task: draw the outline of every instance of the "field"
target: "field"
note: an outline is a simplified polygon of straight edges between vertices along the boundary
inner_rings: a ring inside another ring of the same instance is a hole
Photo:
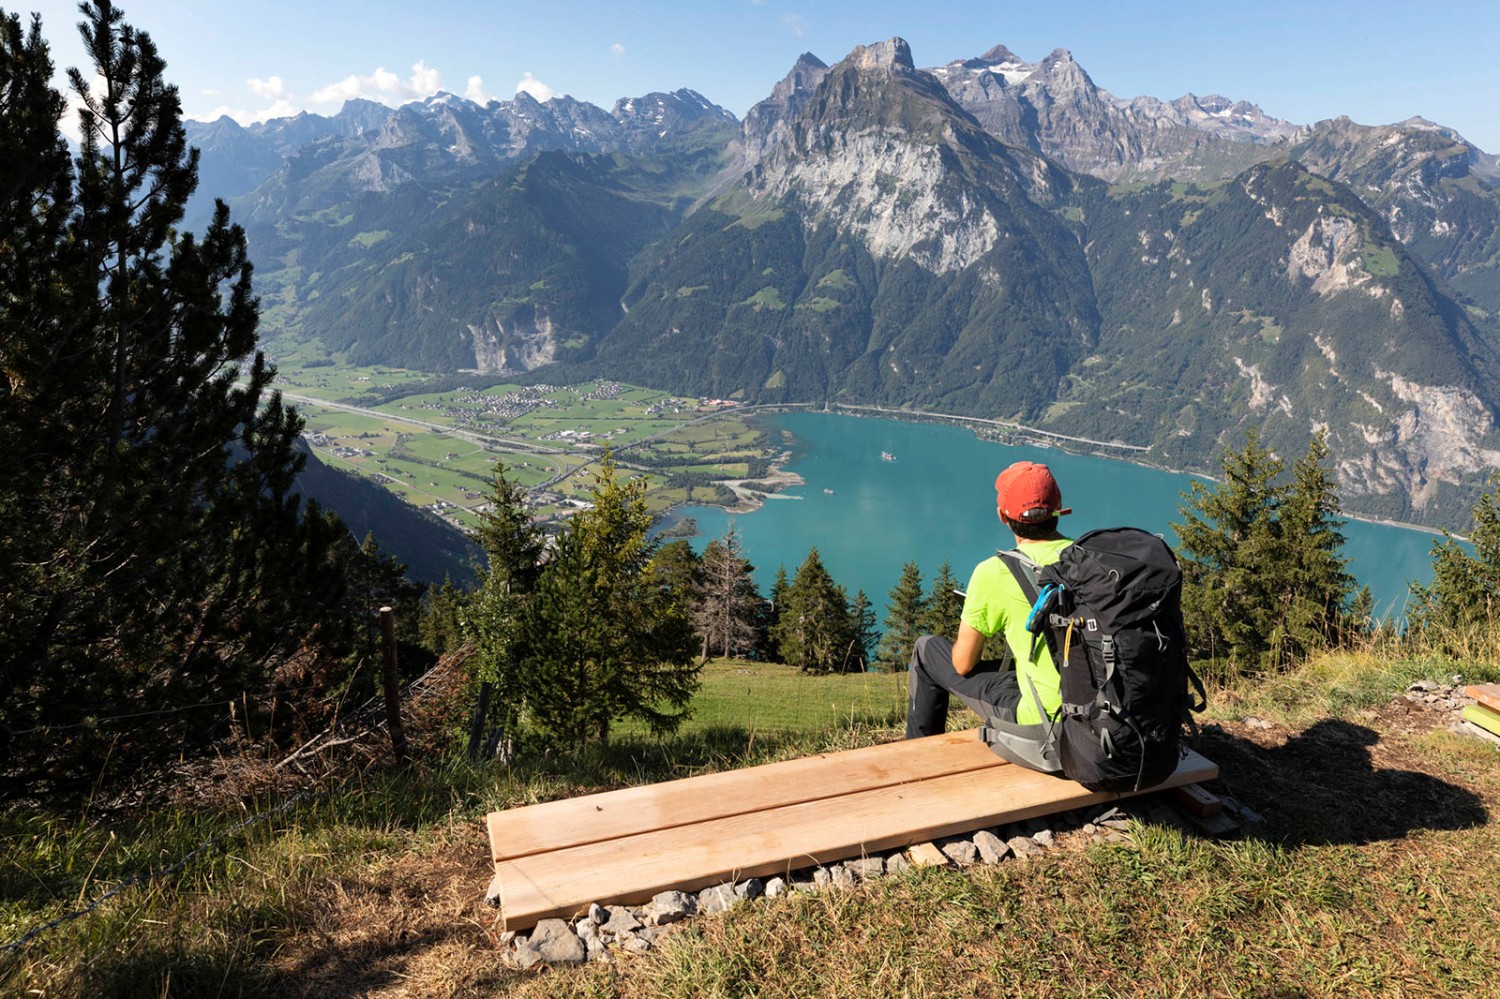
[[[1136,821],[1128,844],[1099,844],[1061,834],[1056,847],[1029,861],[967,869],[918,869],[840,889],[793,893],[679,924],[648,954],[613,953],[611,962],[520,972],[506,965],[494,913],[479,901],[488,879],[482,816],[491,809],[899,739],[898,677],[815,677],[737,662],[711,664],[689,727],[664,741],[622,733],[611,747],[474,765],[447,753],[441,727],[412,726],[417,761],[402,770],[376,769],[243,830],[237,824],[289,794],[268,784],[204,788],[211,798],[110,813],[48,801],[0,812],[0,942],[6,943],[119,887],[119,893],[80,918],[47,930],[0,959],[0,991],[12,995],[469,996],[873,996],[1492,996],[1500,946],[1493,929],[1500,891],[1490,869],[1500,847],[1500,756],[1493,745],[1450,733],[1446,713],[1403,695],[1415,678],[1449,682],[1452,661],[1375,651],[1324,655],[1289,675],[1248,680],[1216,692],[1200,749],[1223,768],[1219,786],[1266,817],[1264,826],[1222,841]],[[172,863],[211,837],[221,837],[177,871]],[[126,886],[123,879],[146,869],[165,875]],[[787,714],[791,703],[817,705],[806,719]],[[1474,680],[1496,677],[1494,667],[1475,667]],[[960,708],[950,726],[974,724]]]
[[[625,476],[646,478],[648,505],[657,513],[686,501],[733,504],[736,496],[713,480],[761,476],[772,453],[769,440],[736,405],[714,401],[678,398],[662,392],[605,382],[566,387],[501,385],[433,390],[433,375],[382,367],[354,368],[302,357],[295,349],[278,358],[278,386],[306,419],[305,436],[322,461],[374,481],[414,506],[426,508],[464,530],[475,527],[497,461],[504,461],[509,475],[528,489],[532,506],[542,518],[566,515],[584,503],[592,483],[590,469],[608,447]]]
[[[743,731],[749,738],[770,733],[781,736],[810,733],[841,726],[854,727],[870,724],[887,724],[904,719],[907,691],[907,674],[868,673],[835,675],[807,675],[782,664],[718,659],[704,666],[701,688],[692,703],[692,714],[681,731],[684,736],[718,730]],[[632,731],[628,725],[621,728],[622,734]]]

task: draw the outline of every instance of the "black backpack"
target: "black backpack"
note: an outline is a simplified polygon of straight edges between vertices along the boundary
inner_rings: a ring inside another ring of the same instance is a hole
[[[1062,551],[1057,563],[1039,568],[1018,552],[999,552],[1033,606],[1027,628],[1046,642],[1061,676],[1061,711],[1044,724],[1045,744],[1040,755],[1089,790],[1113,792],[1135,791],[1158,784],[1173,773],[1181,758],[1180,739],[1184,725],[1196,731],[1191,715],[1207,705],[1203,685],[1188,663],[1181,607],[1181,573],[1170,547],[1158,536],[1133,527],[1090,531]]]

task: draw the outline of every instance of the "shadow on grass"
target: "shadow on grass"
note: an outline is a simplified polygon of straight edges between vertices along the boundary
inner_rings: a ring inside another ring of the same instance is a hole
[[[1343,720],[1325,719],[1290,737],[1283,745],[1267,748],[1214,727],[1204,730],[1200,749],[1221,768],[1221,780],[1235,798],[1253,807],[1267,819],[1266,839],[1288,846],[1346,844],[1354,845],[1400,838],[1416,830],[1457,830],[1483,825],[1489,818],[1481,798],[1467,789],[1419,771],[1375,768],[1370,750],[1381,738],[1375,730]]]

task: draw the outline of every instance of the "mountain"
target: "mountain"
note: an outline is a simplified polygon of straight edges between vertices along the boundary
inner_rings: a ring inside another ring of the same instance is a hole
[[[735,118],[691,90],[618,101],[611,112],[566,97],[540,102],[527,94],[482,106],[446,93],[402,107],[375,121],[363,108],[346,107],[341,128],[305,129],[310,141],[289,148],[276,171],[233,203],[247,229],[268,320],[280,334],[316,339],[354,363],[387,363],[428,369],[515,372],[588,353],[595,338],[619,319],[630,259],[682,217],[718,181],[740,128]],[[283,141],[287,129],[244,130],[263,142]]]
[[[1346,184],[1388,221],[1394,234],[1429,268],[1488,313],[1500,313],[1500,190],[1495,189],[1495,158],[1479,150],[1455,132],[1419,118],[1392,125],[1365,127],[1344,117],[1318,123],[1298,133],[1287,152],[1316,173]]]
[[[1083,248],[1059,212],[1075,195],[1076,180],[1037,154],[1003,145],[977,126],[931,75],[914,69],[905,41],[896,39],[856,51],[827,73],[799,111],[779,123],[758,164],[736,188],[702,208],[652,250],[644,279],[628,292],[629,314],[601,342],[594,367],[684,391],[761,401],[837,398],[1011,414],[1033,412],[1054,394],[1058,376],[1086,354],[1098,331]]]
[[[1214,180],[1236,173],[1267,155],[1263,146],[1284,140],[1296,132],[1296,126],[1264,114],[1257,106],[1213,95],[1202,98],[1189,94],[1170,102],[1144,97],[1124,101],[1099,88],[1068,51],[1059,48],[1037,63],[1026,63],[1001,44],[976,58],[957,61],[930,70],[960,105],[997,139],[1051,156],[1069,169],[1113,182],[1173,178]]]
[[[372,533],[385,553],[406,564],[410,579],[436,585],[450,578],[457,584],[472,583],[476,566],[482,564],[482,549],[463,532],[428,513],[418,510],[380,486],[324,464],[303,444],[298,444],[307,455],[307,463],[297,479],[297,492],[338,514],[357,541]]]
[[[1500,461],[1494,416],[1500,381],[1495,337],[1449,294],[1378,213],[1345,185],[1317,175],[1285,154],[1216,183],[1115,187],[1065,171],[1042,154],[1001,142],[955,99],[938,74],[916,70],[903,41],[860,48],[825,72],[813,93],[769,116],[759,160],[743,180],[651,248],[627,297],[630,313],[600,342],[593,370],[672,389],[761,402],[834,400],[1016,419],[1062,433],[1146,445],[1149,459],[1176,467],[1205,468],[1254,421],[1279,448],[1299,453],[1312,429],[1327,428],[1351,508],[1452,522],[1468,509],[1477,476]]]
[[[565,379],[602,375],[676,391],[762,402],[853,402],[1018,420],[1059,433],[1145,446],[1144,461],[1204,470],[1254,422],[1286,453],[1300,453],[1313,429],[1327,430],[1346,502],[1359,511],[1457,526],[1500,455],[1500,299],[1497,161],[1451,130],[1420,119],[1372,128],[1340,119],[1299,127],[1224,96],[1119,99],[1096,85],[1065,49],[1029,64],[1004,47],[926,71],[902,39],[859,47],[832,67],[805,53],[742,122],[689,89],[617,101],[609,111],[567,98],[474,104],[446,94],[391,111],[373,105],[239,130],[222,120],[210,134],[234,184],[258,183],[234,202],[247,223],[268,330],[321,344],[339,360]]]

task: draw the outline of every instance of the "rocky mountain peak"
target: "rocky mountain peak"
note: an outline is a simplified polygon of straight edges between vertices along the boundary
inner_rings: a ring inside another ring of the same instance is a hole
[[[910,71],[915,69],[908,43],[899,37],[893,38],[867,46],[861,45],[856,47],[844,61],[862,70],[878,69],[897,70],[902,69]]]
[[[997,44],[982,54],[975,60],[970,61],[987,65],[1000,65],[1010,63],[1020,63],[1024,62],[1003,44]]]

